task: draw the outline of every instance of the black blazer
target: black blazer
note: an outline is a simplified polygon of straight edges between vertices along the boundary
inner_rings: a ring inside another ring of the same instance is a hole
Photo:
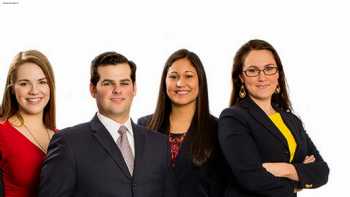
[[[297,195],[293,192],[294,188],[315,188],[327,183],[329,171],[327,164],[324,161],[313,143],[306,133],[300,120],[292,113],[275,108],[281,115],[286,125],[292,133],[297,143],[296,151],[292,163],[296,168],[299,178],[299,182],[295,182],[288,179],[275,177],[262,167],[262,163],[267,162],[289,162],[290,156],[288,145],[284,137],[262,109],[256,105],[254,101],[248,97],[236,106],[225,109],[221,114],[219,120],[219,139],[221,147],[234,175],[227,192],[226,196],[235,197],[251,197],[259,196],[280,197],[295,196]],[[302,163],[305,157],[313,154],[316,158],[315,163],[305,164]]]
[[[190,137],[191,139],[191,134],[195,128],[193,121],[192,121],[191,125],[181,146],[179,153],[175,162],[174,172],[176,180],[176,185],[179,197],[222,197],[227,183],[225,174],[229,168],[227,163],[224,158],[219,146],[218,140],[216,138],[216,148],[213,153],[211,157],[208,161],[201,166],[196,166],[192,161],[192,157],[190,148],[191,144]],[[217,120],[214,116],[210,116],[210,121],[211,129],[213,129],[213,132],[217,133]],[[148,115],[139,119],[138,124],[146,126],[150,120],[152,115]],[[159,132],[166,134],[168,134],[169,122],[167,121],[162,126]]]
[[[173,187],[173,175],[169,166],[170,157],[168,150],[168,143],[166,137],[158,133],[143,128],[132,123],[135,142],[135,150],[134,175],[130,175],[125,162],[119,149],[109,133],[96,116],[90,122],[71,127],[58,132],[53,137],[49,146],[47,159],[44,163],[41,173],[40,188],[39,197],[128,197],[172,197],[176,196],[176,191]]]

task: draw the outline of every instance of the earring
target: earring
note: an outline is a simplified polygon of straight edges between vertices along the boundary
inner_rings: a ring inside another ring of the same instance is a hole
[[[242,84],[239,92],[239,96],[240,98],[244,98],[246,96],[246,92],[243,84]]]
[[[280,86],[278,84],[275,90],[275,94],[279,94],[281,90],[280,91]]]

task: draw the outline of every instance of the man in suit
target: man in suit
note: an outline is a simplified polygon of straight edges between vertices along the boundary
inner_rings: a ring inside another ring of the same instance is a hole
[[[91,121],[57,132],[51,140],[48,151],[48,155],[41,172],[40,190],[39,197],[86,197],[90,196],[99,197],[161,197],[176,196],[173,181],[173,177],[169,163],[170,159],[166,137],[158,133],[148,130],[133,123],[129,116],[131,104],[136,92],[135,76],[136,68],[135,64],[122,55],[114,52],[106,52],[96,57],[92,62],[91,69],[90,90],[91,94],[96,100],[98,111]]]

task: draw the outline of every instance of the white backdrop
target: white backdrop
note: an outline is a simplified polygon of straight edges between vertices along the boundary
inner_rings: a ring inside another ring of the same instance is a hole
[[[80,1],[17,0],[9,1],[0,0],[0,86],[1,100],[9,63],[18,51],[36,48],[46,54],[54,67],[57,90],[57,114],[58,128],[62,128],[90,120],[96,110],[95,101],[90,96],[88,91],[90,62],[98,53],[113,50],[121,53],[138,64],[137,79],[138,92],[133,104],[132,116],[135,121],[139,117],[153,112],[157,97],[160,77],[163,66],[168,56],[178,48],[186,48],[198,54],[203,62],[206,70],[209,86],[210,107],[213,114],[217,116],[228,105],[231,88],[230,83],[233,55],[241,45],[250,39],[259,38],[270,42],[278,51],[284,65],[292,102],[296,113],[303,119],[306,129],[330,167],[329,183],[324,187],[310,191],[303,191],[298,195],[305,197],[347,196],[346,191],[349,174],[349,145],[350,137],[347,125],[349,108],[349,65],[348,56],[350,44],[348,22],[350,17],[349,8],[344,1],[274,1],[270,0],[260,1],[192,1],[188,0],[164,1],[114,1],[110,0]]]

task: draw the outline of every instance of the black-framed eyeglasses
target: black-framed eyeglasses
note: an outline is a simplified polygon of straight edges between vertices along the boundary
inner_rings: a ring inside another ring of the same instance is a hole
[[[251,67],[243,71],[247,77],[255,77],[261,74],[259,73],[262,72],[266,75],[269,76],[275,75],[278,71],[278,67],[274,66],[269,66],[265,67],[265,68],[261,70],[256,67]]]

